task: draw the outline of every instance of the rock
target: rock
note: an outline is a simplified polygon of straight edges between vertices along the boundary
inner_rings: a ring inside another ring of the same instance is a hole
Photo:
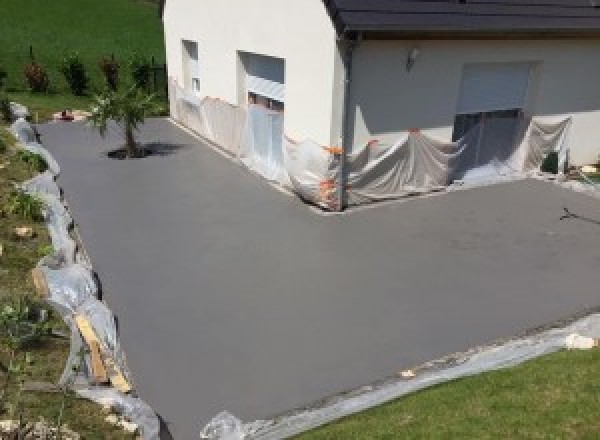
[[[109,414],[105,419],[106,422],[112,425],[118,425],[120,421],[118,416],[115,414]]]
[[[19,422],[16,420],[1,420],[0,423],[0,431],[4,433],[8,433],[14,430],[19,427]]]
[[[124,419],[122,419],[119,424],[126,432],[134,434],[138,429],[138,425],[134,423],[128,421]]]
[[[581,171],[584,173],[597,173],[598,171],[598,167],[592,165],[582,166]]]
[[[416,377],[416,374],[411,370],[405,370],[400,373],[400,376],[405,379],[410,379]]]
[[[34,237],[34,232],[32,228],[30,227],[16,227],[14,230],[15,235],[20,238],[25,239],[30,239]]]
[[[565,341],[565,345],[567,349],[571,350],[575,349],[584,350],[588,350],[593,348],[597,346],[597,342],[594,338],[588,337],[573,333],[568,336]]]

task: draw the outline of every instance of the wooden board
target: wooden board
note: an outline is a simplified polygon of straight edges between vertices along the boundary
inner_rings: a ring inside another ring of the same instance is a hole
[[[107,377],[111,384],[118,390],[124,393],[130,392],[132,388],[123,374],[119,366],[114,361],[108,353],[103,353],[101,344],[89,321],[86,317],[80,315],[76,315],[75,320],[84,340],[91,350],[92,366],[92,371],[93,379],[100,383],[107,381]],[[97,349],[97,355],[93,354],[95,349]]]
[[[40,297],[45,298],[49,297],[49,289],[47,281],[43,271],[39,268],[34,268],[31,272],[32,279],[37,292]]]

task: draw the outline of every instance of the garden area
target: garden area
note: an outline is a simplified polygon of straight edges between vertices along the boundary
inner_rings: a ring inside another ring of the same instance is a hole
[[[94,96],[107,90],[116,91],[136,85],[153,95],[158,103],[166,102],[166,72],[164,66],[164,46],[161,22],[157,2],[144,0],[108,0],[103,2],[66,0],[59,2],[39,2],[35,0],[3,0],[0,27],[3,31],[0,37],[0,98],[20,103],[28,107],[34,122],[52,119],[53,114],[67,110],[88,110],[92,104]]]
[[[31,271],[41,258],[52,254],[53,250],[42,214],[43,201],[18,189],[17,185],[47,168],[46,164],[40,156],[16,148],[16,142],[4,124],[0,123],[0,381],[0,430],[2,438],[60,438],[113,439],[134,438],[133,434],[105,421],[109,413],[96,404],[77,398],[70,387],[60,387],[56,385],[64,369],[69,352],[70,341],[69,332],[59,315],[54,312],[49,305],[37,297]],[[6,437],[7,432],[20,433],[23,437]]]

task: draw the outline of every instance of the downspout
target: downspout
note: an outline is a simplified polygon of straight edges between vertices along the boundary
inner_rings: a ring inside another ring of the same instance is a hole
[[[348,151],[352,142],[352,137],[349,131],[351,114],[350,103],[352,77],[354,52],[362,40],[362,33],[359,33],[353,40],[346,37],[342,37],[342,42],[346,45],[344,57],[345,82],[344,86],[342,132],[342,150],[340,156],[340,160],[338,189],[339,211],[343,211],[346,206],[347,158]]]

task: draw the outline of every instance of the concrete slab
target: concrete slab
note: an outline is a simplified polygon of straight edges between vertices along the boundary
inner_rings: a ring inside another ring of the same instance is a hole
[[[246,422],[278,414],[335,393],[375,381],[422,362],[500,338],[600,305],[600,225],[600,204],[595,200],[543,182],[530,180],[465,191],[340,216],[320,217],[294,198],[281,193],[164,120],[149,120],[140,136],[146,141],[161,144],[164,155],[129,161],[114,161],[102,152],[119,144],[118,132],[103,141],[79,123],[40,125],[43,143],[54,153],[63,170],[60,180],[110,304],[119,317],[122,337],[140,394],[165,418],[175,439],[196,438],[199,428],[220,411],[228,410]],[[588,220],[560,220],[564,206]]]

